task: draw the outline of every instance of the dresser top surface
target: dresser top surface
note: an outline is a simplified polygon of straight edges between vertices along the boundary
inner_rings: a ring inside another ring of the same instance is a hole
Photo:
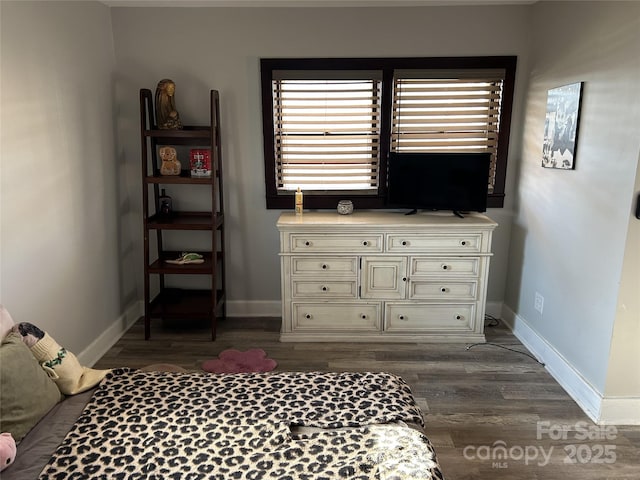
[[[491,229],[496,228],[498,224],[487,216],[478,213],[466,214],[461,218],[450,212],[433,212],[408,215],[402,212],[379,212],[369,211],[355,212],[349,215],[341,215],[335,212],[306,212],[301,215],[297,215],[292,212],[281,213],[277,223],[278,228],[299,227],[330,226],[377,227],[383,226],[394,227],[416,227],[425,226],[453,228],[459,227],[469,227]]]

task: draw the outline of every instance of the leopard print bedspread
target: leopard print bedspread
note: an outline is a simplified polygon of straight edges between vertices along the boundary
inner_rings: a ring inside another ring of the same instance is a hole
[[[331,479],[428,480],[443,478],[430,442],[423,434],[406,426],[402,422],[423,424],[423,419],[407,384],[400,377],[385,373],[322,373],[318,372],[214,375],[203,373],[144,372],[126,369],[112,371],[98,389],[41,474],[39,480],[87,479],[204,480],[246,479],[309,480]],[[292,429],[297,426],[320,427],[297,435]]]

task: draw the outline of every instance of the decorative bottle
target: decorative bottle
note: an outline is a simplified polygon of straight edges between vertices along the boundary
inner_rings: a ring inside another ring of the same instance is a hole
[[[295,211],[296,215],[302,215],[303,211],[303,194],[299,186],[295,194]]]
[[[172,212],[172,198],[166,194],[165,189],[162,189],[161,194],[158,198],[159,211],[160,215],[165,216],[170,216]]]

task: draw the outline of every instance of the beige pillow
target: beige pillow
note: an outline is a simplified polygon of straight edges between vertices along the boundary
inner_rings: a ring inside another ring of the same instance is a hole
[[[17,443],[26,435],[51,408],[64,398],[54,382],[41,367],[28,348],[23,342],[20,334],[11,331],[0,345],[0,431],[12,433]]]
[[[0,304],[0,340],[4,339],[4,338],[12,328],[14,326],[14,322],[12,318],[9,313],[4,306]]]

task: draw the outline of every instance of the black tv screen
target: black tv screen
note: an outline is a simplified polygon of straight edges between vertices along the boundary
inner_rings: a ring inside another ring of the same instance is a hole
[[[388,188],[387,203],[388,207],[433,210],[451,210],[455,212],[485,212],[487,206],[488,180],[490,161],[490,153],[402,153],[390,152],[388,160]]]

